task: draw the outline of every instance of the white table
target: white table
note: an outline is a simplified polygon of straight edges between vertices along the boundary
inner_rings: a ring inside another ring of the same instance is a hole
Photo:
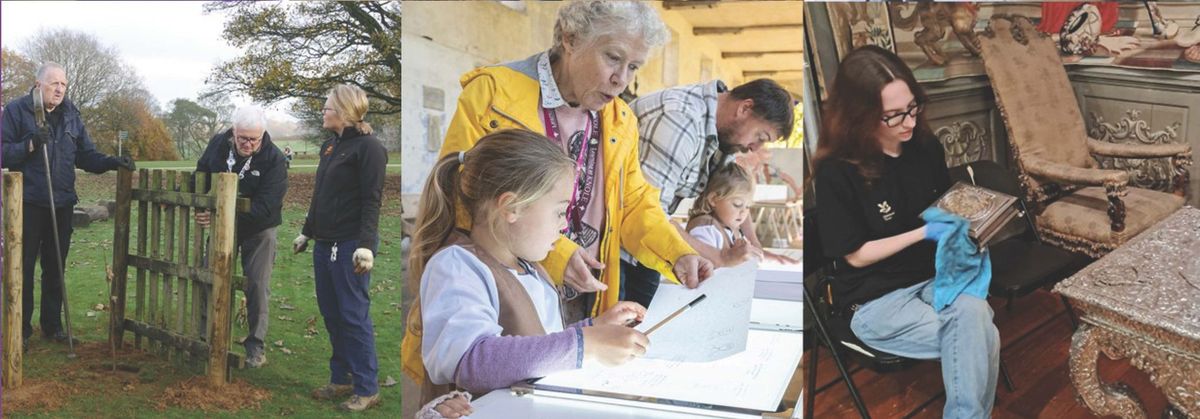
[[[713,413],[693,410],[676,412],[653,409],[642,406],[633,406],[564,399],[542,396],[516,396],[510,389],[499,389],[471,402],[476,413],[468,416],[472,419],[548,418],[593,419],[683,419],[694,418],[707,413]],[[710,417],[737,418],[756,418],[756,416],[741,415],[709,416]]]
[[[548,396],[540,395],[516,396],[511,389],[499,389],[471,402],[476,413],[469,417],[473,419],[506,418],[559,418],[582,419],[636,418],[643,419],[675,419],[705,417],[738,418],[758,418],[759,416],[681,408],[677,411],[667,411],[671,406],[658,405],[613,399],[598,402],[593,399],[581,400],[559,398],[563,395]],[[801,302],[755,298],[751,308],[751,327],[770,330],[793,330],[799,332],[802,328],[803,311]],[[797,404],[794,417],[798,419],[802,409]]]
[[[754,295],[756,299],[790,300],[798,302],[803,300],[803,274],[801,265],[776,265],[766,262],[759,264]],[[803,260],[803,253],[801,249],[779,248],[766,248],[765,250],[797,260]]]

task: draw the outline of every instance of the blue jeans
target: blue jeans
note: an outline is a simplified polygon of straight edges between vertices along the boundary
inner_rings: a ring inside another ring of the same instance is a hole
[[[334,242],[317,241],[313,249],[313,256],[317,302],[333,349],[329,364],[331,373],[330,382],[336,384],[347,384],[347,373],[352,377],[355,395],[370,396],[378,393],[378,369],[372,320],[369,313],[370,305],[369,293],[370,285],[370,274],[355,275],[352,256],[357,247],[357,240],[336,242],[338,249],[335,262],[330,260]]]
[[[946,398],[943,418],[985,418],[991,416],[998,376],[1000,339],[998,331],[992,321],[993,313],[986,300],[962,294],[941,312],[935,312],[932,307],[933,291],[930,280],[889,293],[862,306],[855,312],[851,322],[851,327],[856,336],[870,347],[904,357],[919,359],[941,359]]]

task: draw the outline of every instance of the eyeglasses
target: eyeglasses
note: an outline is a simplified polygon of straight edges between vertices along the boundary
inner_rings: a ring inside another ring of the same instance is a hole
[[[260,137],[235,136],[235,139],[240,142],[252,144],[260,142],[262,139],[261,135]]]
[[[322,112],[334,112],[336,111],[332,108],[328,107],[321,108]]]
[[[906,111],[882,117],[881,120],[887,127],[895,127],[903,124],[906,118],[910,117],[915,119],[919,114],[923,112],[925,104],[921,103],[916,103],[908,107]]]

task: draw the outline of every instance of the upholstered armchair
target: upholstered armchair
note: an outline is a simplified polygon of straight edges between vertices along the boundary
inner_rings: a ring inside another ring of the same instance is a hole
[[[980,40],[983,60],[1010,138],[1012,163],[1017,171],[1026,200],[1035,214],[1036,225],[1044,240],[1063,248],[1099,257],[1115,249],[1136,235],[1181,207],[1188,177],[1186,166],[1191,163],[1191,148],[1185,144],[1136,145],[1103,142],[1088,137],[1078,104],[1054,43],[1024,17],[996,15]],[[1171,159],[1172,183],[1168,192],[1131,187],[1129,172],[1101,168],[1095,157],[1113,157],[1129,159],[1167,158]]]

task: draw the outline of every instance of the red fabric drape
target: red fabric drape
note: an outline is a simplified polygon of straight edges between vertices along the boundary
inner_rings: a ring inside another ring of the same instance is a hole
[[[1109,34],[1117,24],[1119,3],[1115,2],[1042,2],[1042,17],[1037,29],[1045,33],[1058,34],[1063,25],[1073,10],[1084,4],[1091,4],[1097,7],[1101,16],[1101,34]]]

